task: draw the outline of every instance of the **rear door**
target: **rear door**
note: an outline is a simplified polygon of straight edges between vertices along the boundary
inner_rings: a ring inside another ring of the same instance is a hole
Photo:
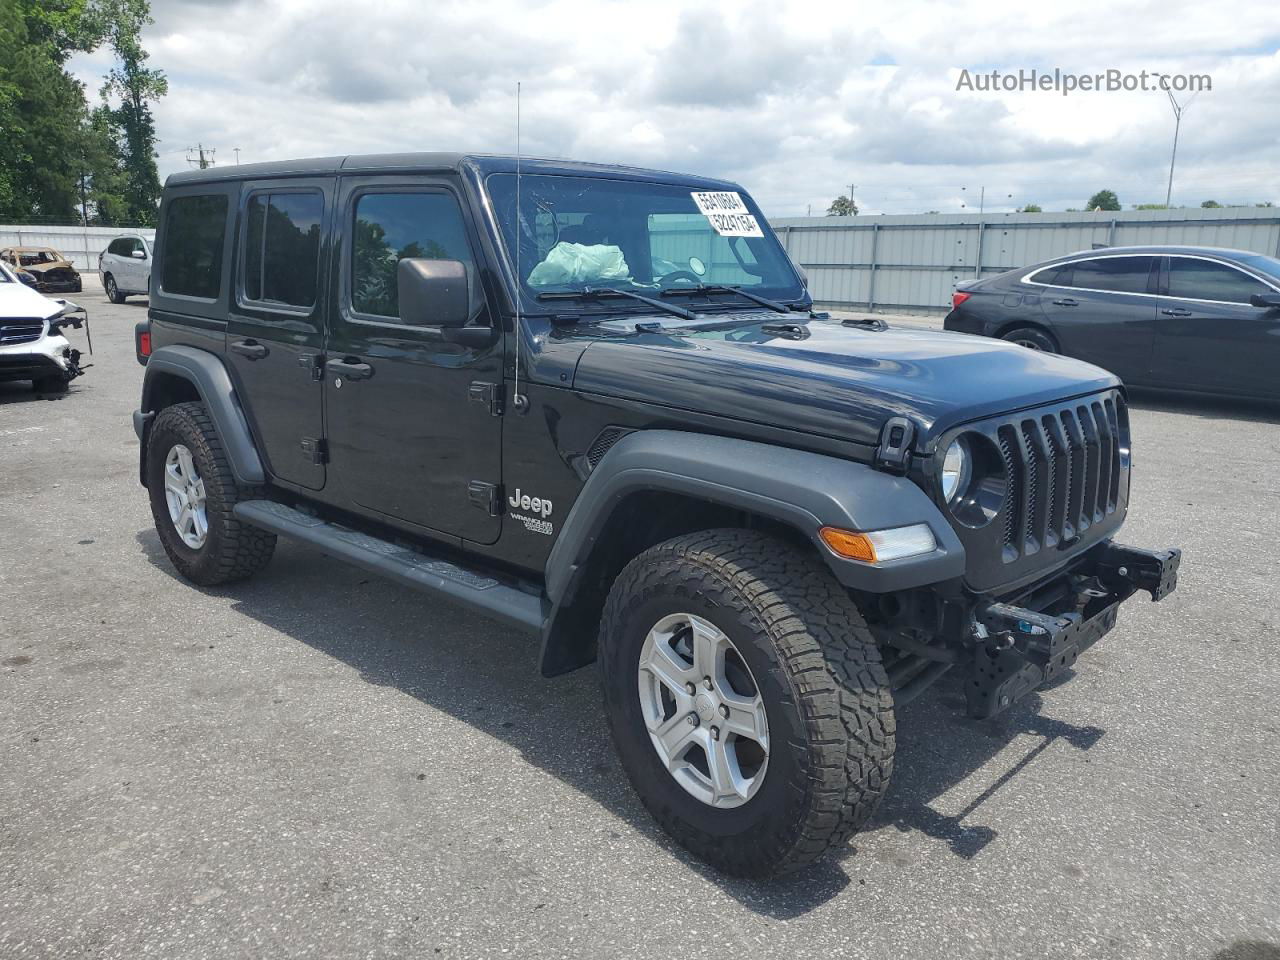
[[[119,245],[117,254],[114,259],[117,284],[120,289],[127,292],[140,293],[146,291],[146,280],[149,273],[150,263],[146,256],[146,249],[139,237],[123,237],[114,242]],[[139,259],[135,254],[141,254],[144,259]]]
[[[325,485],[320,362],[323,347],[325,255],[328,222],[332,215],[334,178],[249,181],[241,192],[235,279],[227,329],[227,355],[252,428],[274,477],[316,491]]]
[[[1274,294],[1278,291],[1268,283],[1229,263],[1185,255],[1172,255],[1166,258],[1166,278],[1162,284],[1154,352],[1153,379],[1162,386],[1255,396],[1280,396],[1280,310],[1255,307],[1248,302],[1252,294]]]
[[[476,313],[472,325],[492,324],[477,271],[477,236],[453,177],[408,175],[342,178],[340,206],[342,220],[338,299],[326,346],[325,401],[333,497],[382,516],[480,543],[497,541],[501,521],[484,497],[487,489],[496,502],[501,475],[501,418],[486,397],[501,397],[501,339],[484,348],[444,343],[424,329],[400,322],[396,277],[398,260],[408,257],[461,260],[469,265]]]
[[[1050,281],[1042,292],[1041,304],[1046,319],[1064,354],[1093,363],[1116,374],[1123,380],[1141,381],[1149,374],[1156,309],[1157,257],[1144,255],[1123,255],[1083,259],[1062,264],[1052,272],[1043,269],[1035,277]]]

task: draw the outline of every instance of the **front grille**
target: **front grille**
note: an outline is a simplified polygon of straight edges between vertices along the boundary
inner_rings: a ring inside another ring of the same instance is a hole
[[[41,338],[44,328],[43,320],[33,319],[0,320],[0,346],[5,346],[37,341]]]
[[[1125,412],[1120,394],[1108,394],[1048,412],[1003,423],[997,429],[1009,479],[1004,508],[1004,558],[1005,563],[1071,541],[1118,510],[1123,455]]]
[[[971,423],[941,436],[939,450],[960,434],[970,435],[975,461],[987,476],[997,474],[1002,461],[1006,480],[1002,494],[999,485],[980,485],[969,510],[957,512],[943,505],[966,554],[966,583],[973,589],[991,592],[1028,579],[1065,561],[1112,535],[1123,521],[1128,499],[1129,454],[1128,419],[1123,397],[1117,389],[1095,395]]]

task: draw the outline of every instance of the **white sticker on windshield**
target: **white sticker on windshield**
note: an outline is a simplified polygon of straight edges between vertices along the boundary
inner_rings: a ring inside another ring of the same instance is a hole
[[[738,192],[728,191],[726,192],[692,192],[691,195],[700,212],[706,217],[719,235],[727,237],[763,237],[763,232],[755,217],[749,212]]]

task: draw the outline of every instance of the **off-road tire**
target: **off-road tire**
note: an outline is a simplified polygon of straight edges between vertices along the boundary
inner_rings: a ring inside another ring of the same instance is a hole
[[[683,536],[655,545],[632,560],[614,582],[604,609],[599,640],[599,661],[608,720],[622,764],[647,810],[682,846],[727,873],[756,877],[794,870],[843,845],[872,815],[890,783],[895,745],[895,720],[890,687],[875,643],[855,604],[818,558],[773,537],[752,531],[722,528]],[[749,667],[766,707],[771,747],[765,778],[757,792],[741,806],[725,810],[705,804],[682,788],[658,758],[643,719],[637,685],[638,660],[647,633],[656,622],[675,611],[706,618],[727,635]]]
[[[163,408],[151,426],[148,439],[146,473],[150,501],[155,525],[166,553],[181,575],[199,585],[208,586],[244,579],[258,573],[269,561],[275,548],[276,536],[238,520],[232,512],[237,501],[262,498],[261,488],[238,486],[221,442],[205,407],[200,402],[186,402]],[[200,549],[192,549],[181,539],[170,516],[165,496],[164,468],[166,456],[176,443],[188,447],[205,489],[208,534]]]
[[[105,291],[110,301],[115,304],[121,304],[125,303],[126,297],[119,289],[118,285],[114,277],[108,273],[104,279],[104,283]]]
[[[1022,327],[1007,331],[1000,338],[1010,342],[1018,343],[1029,348],[1048,353],[1060,353],[1059,347],[1049,334],[1040,329],[1032,327]]]

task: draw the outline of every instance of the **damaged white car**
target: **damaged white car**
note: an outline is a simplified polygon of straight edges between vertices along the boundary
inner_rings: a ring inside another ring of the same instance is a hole
[[[83,328],[88,338],[88,318],[85,310],[71,301],[47,298],[22,283],[7,264],[0,262],[0,381],[32,381],[35,389],[42,393],[64,393],[70,381],[81,374],[86,367],[80,363],[81,354],[63,334],[66,327]],[[91,340],[87,343],[92,354]]]

